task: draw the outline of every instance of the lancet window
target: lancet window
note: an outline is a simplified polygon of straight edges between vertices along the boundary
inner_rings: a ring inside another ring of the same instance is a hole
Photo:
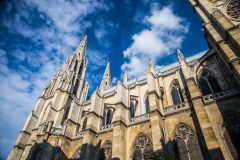
[[[83,122],[82,127],[82,131],[86,130],[87,122],[87,117],[86,117]]]
[[[80,66],[78,74],[81,75],[83,68],[83,61]]]
[[[183,95],[179,84],[178,80],[174,80],[171,85],[171,93],[173,104],[174,105],[179,105],[183,103],[184,101]]]
[[[147,95],[145,99],[145,103],[146,113],[150,112],[150,106],[149,99],[149,95]]]
[[[137,107],[138,103],[137,100],[133,99],[131,99],[130,102],[130,115],[131,119],[133,117],[135,117]]]
[[[73,94],[76,95],[78,90],[79,84],[79,79],[77,79],[74,86],[73,90]]]
[[[205,68],[202,72],[198,81],[200,89],[202,93],[202,95],[206,95],[214,93],[221,91],[221,88],[217,80],[213,74],[213,73],[208,70],[205,70]]]
[[[201,151],[196,134],[195,134],[189,126],[183,123],[180,123],[176,129],[175,128],[174,138],[177,148],[177,153],[176,153],[180,158],[182,160],[190,160],[188,159],[195,160],[203,160],[202,152]]]
[[[152,141],[151,140],[148,136],[143,133],[140,133],[135,139],[133,144],[132,155],[132,159],[135,160],[143,160],[141,159],[146,158],[150,156],[153,151]]]
[[[78,70],[77,69],[78,63],[77,59],[75,62],[74,71]]]

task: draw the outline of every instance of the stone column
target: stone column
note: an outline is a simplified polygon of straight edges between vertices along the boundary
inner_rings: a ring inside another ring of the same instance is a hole
[[[202,101],[201,97],[201,93],[199,89],[195,83],[193,78],[190,78],[186,80],[186,83],[191,97],[196,116],[197,116],[198,122],[201,128],[206,145],[209,152],[209,155],[211,159],[215,160],[219,160],[223,159],[223,157],[219,144],[215,135],[211,124],[208,116],[204,107],[203,101]]]
[[[151,112],[150,113],[150,120],[151,128],[152,132],[153,148],[155,152],[161,152],[163,148],[162,147],[162,143],[161,143],[163,139],[162,132],[162,127],[161,122],[162,122],[161,118],[159,114],[160,113],[159,108],[159,102],[157,94],[154,92],[150,93],[149,94],[149,104]]]
[[[124,105],[120,103],[116,105],[116,109],[114,114],[115,114],[113,125],[113,130],[112,147],[112,158],[116,158],[117,159],[122,160],[126,159],[126,129],[126,117],[123,116],[127,114],[127,109],[123,106]]]

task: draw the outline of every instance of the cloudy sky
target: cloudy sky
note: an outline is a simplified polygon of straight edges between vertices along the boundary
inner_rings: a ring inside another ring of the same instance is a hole
[[[162,66],[173,62],[177,60],[176,53],[176,48],[181,48],[186,57],[207,49],[207,45],[204,39],[201,30],[201,23],[197,15],[193,11],[187,0],[160,0],[156,1],[144,0],[66,0],[1,0],[0,5],[0,92],[0,159],[5,159],[9,153],[29,113],[33,108],[44,87],[63,63],[67,56],[72,53],[88,30],[89,30],[89,38],[87,52],[88,63],[87,80],[90,85],[90,94],[99,84],[104,68],[108,60],[110,61],[113,84],[121,80],[121,75],[122,71],[126,71],[131,79],[145,72],[149,57],[155,65]]]

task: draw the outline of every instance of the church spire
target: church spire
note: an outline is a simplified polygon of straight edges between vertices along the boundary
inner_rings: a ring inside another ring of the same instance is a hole
[[[76,50],[75,50],[74,54],[77,58],[78,60],[85,59],[86,52],[86,48],[88,37],[86,34],[83,39],[80,43]]]
[[[180,49],[177,49],[177,53],[179,61],[182,60],[184,60],[184,56]]]
[[[110,89],[112,85],[111,82],[110,68],[110,64],[108,61],[104,74],[103,75],[99,89],[102,91],[108,89],[109,87]]]
[[[190,78],[191,76],[191,72],[188,66],[188,64],[187,64],[183,54],[180,49],[177,49],[177,53],[179,61],[179,65],[180,65],[182,71],[185,78],[186,79]]]

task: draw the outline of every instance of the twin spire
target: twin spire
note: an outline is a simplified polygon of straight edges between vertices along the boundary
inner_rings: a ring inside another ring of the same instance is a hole
[[[110,68],[110,63],[108,62],[103,75],[100,85],[99,90],[102,91],[106,90],[112,87],[111,79]],[[83,39],[78,47],[75,52],[75,53],[79,59],[83,58],[85,56],[87,40],[88,39],[87,34]],[[177,49],[177,53],[180,64],[182,68],[187,69],[187,67],[183,54],[180,50],[181,49]],[[152,72],[153,72],[154,68],[153,63],[152,65],[150,58],[149,60],[149,71]],[[123,77],[123,81],[127,82],[127,75],[124,71]],[[188,75],[186,76],[189,77],[189,73],[184,73]],[[185,65],[184,63],[185,61]]]

